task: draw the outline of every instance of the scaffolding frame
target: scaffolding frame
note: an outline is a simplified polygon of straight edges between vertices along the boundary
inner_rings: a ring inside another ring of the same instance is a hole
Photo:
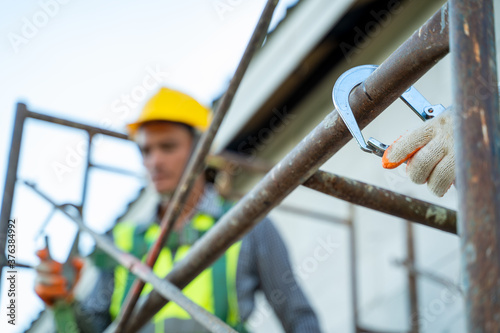
[[[89,174],[91,169],[94,168],[131,176],[138,176],[129,170],[93,163],[91,160],[92,140],[95,135],[100,134],[124,140],[128,140],[128,136],[124,134],[68,120],[39,113],[28,110],[26,104],[22,103],[17,103],[16,110],[7,170],[2,202],[0,218],[0,248],[5,250],[6,246],[8,222],[11,216],[12,205],[14,196],[14,191],[18,178],[17,173],[21,147],[22,138],[24,133],[24,126],[27,119],[34,119],[50,123],[85,131],[88,135],[87,139],[88,145],[83,184],[80,202],[74,206],[82,217],[83,215],[88,187]],[[5,255],[3,251],[0,255],[0,267],[4,267],[6,263]],[[2,272],[0,269],[0,282]]]
[[[500,236],[500,145],[493,9],[493,1],[450,0],[449,12],[447,3],[376,69],[363,83],[352,91],[349,101],[361,130],[451,50],[454,69],[453,91],[457,129],[454,134],[457,149],[456,178],[460,201],[458,213],[462,258],[464,263],[466,314],[469,331],[483,332],[500,330],[500,270],[499,266]],[[184,201],[188,197],[193,181],[202,169],[212,141],[226,113],[253,54],[261,45],[277,1],[269,0],[232,81],[215,113],[214,121],[197,146],[174,196],[175,200],[162,220],[162,236],[149,254],[146,266],[130,255],[119,251],[110,240],[93,232],[81,221],[75,220],[81,230],[88,232],[102,249],[130,269],[143,282],[137,282],[129,294],[117,327],[110,331],[133,332],[139,329],[170,300],[189,310],[193,317],[214,332],[232,332],[230,328],[200,308],[187,303],[179,289],[183,288],[253,227],[299,185],[304,185],[344,200],[452,233],[457,233],[456,212],[399,194],[372,186],[320,171],[319,167],[351,139],[350,133],[337,113],[333,111],[289,153],[248,193],[205,234],[163,280],[152,274],[150,268],[156,260],[155,255],[182,209]],[[89,150],[94,133],[116,136],[114,132],[104,130],[33,113],[23,104],[18,104],[2,205],[0,232],[0,246],[5,249],[7,222],[10,217],[24,121],[28,116],[86,130],[89,134]],[[144,282],[151,282],[155,288],[140,307],[132,311]],[[77,207],[81,213],[85,202],[89,168],[93,166],[88,152],[81,204]],[[488,83],[483,91],[478,90],[486,78]],[[366,331],[358,327],[356,315],[354,321],[357,332]],[[412,254],[409,246],[408,258],[411,262]],[[412,323],[412,333],[419,330]],[[412,295],[412,309],[416,305]],[[445,214],[427,214],[438,211]],[[354,314],[358,310],[354,301]],[[408,240],[412,236],[409,227]],[[54,206],[64,211],[61,205]]]
[[[232,243],[239,239],[296,187],[310,178],[322,164],[344,145],[350,138],[349,132],[336,113],[331,113],[313,131],[264,177],[261,181],[226,214],[219,221],[200,241],[195,244],[190,252],[165,278],[182,288],[227,249]],[[444,8],[430,20],[401,47],[382,64],[365,82],[363,89],[357,88],[351,93],[350,104],[362,129],[438,61],[448,53],[448,30],[446,24],[442,30],[442,14],[448,11]],[[147,300],[130,320],[131,326],[127,332],[136,330],[149,320],[150,315],[162,308],[167,302],[152,291]],[[381,200],[380,207],[389,206]],[[371,199],[376,198],[367,192],[367,197]],[[330,145],[318,144],[329,141]],[[424,50],[430,44],[432,48]],[[409,209],[405,204],[402,209]],[[351,194],[346,189],[345,194]]]

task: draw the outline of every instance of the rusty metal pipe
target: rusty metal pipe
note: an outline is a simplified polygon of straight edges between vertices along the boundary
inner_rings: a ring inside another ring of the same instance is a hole
[[[148,266],[152,267],[157,259],[161,250],[177,219],[181,213],[184,205],[188,198],[196,180],[204,168],[206,159],[213,141],[224,118],[232,103],[233,99],[254,54],[261,47],[268,30],[273,14],[279,0],[268,0],[240,61],[231,81],[218,106],[208,130],[201,137],[190,159],[172,199],[169,203],[167,210],[161,221],[161,230],[158,238],[148,253],[146,263]],[[137,280],[133,285],[127,297],[119,317],[119,323],[116,332],[122,332],[128,320],[144,286],[143,281]]]
[[[280,162],[211,229],[192,248],[188,255],[175,266],[166,278],[180,288],[184,287],[227,250],[230,246],[253,228],[270,210],[276,206],[293,190],[312,176],[317,169],[351,139],[350,133],[336,112],[332,112]],[[351,106],[361,128],[365,126],[377,116],[402,93],[438,61],[448,53],[448,35],[447,24],[441,25],[441,9],[415,33],[370,76],[364,89],[373,93],[370,97],[363,91],[363,86],[358,86],[351,95]],[[127,332],[137,331],[158,311],[168,302],[157,293],[152,292],[145,303],[133,315]],[[401,86],[395,87],[400,93],[395,95],[373,87],[386,85],[390,80],[396,80]],[[424,57],[424,52],[431,41],[435,43]],[[405,58],[397,60],[402,54],[406,54]],[[381,105],[375,105],[375,100]],[[395,67],[389,65],[397,63]],[[416,57],[411,56],[415,53]]]
[[[441,206],[435,205],[378,187],[319,170],[302,185],[307,187],[349,202],[354,204],[359,205],[421,224],[444,231],[456,234],[456,212]]]
[[[410,309],[410,323],[411,333],[419,333],[419,323],[418,319],[420,315],[418,306],[419,302],[418,291],[418,277],[414,274],[408,270],[408,293]],[[412,225],[411,221],[406,221],[406,227],[407,257],[406,261],[408,265],[415,266],[415,250],[413,225]]]
[[[390,56],[356,89],[352,92],[349,99],[350,105],[353,110],[366,110],[366,112],[377,114],[388,107],[412,85],[449,52],[448,4],[444,4],[433,16]],[[361,128],[365,126],[372,118],[355,116]]]
[[[192,301],[183,294],[181,290],[168,281],[160,278],[153,272],[151,268],[144,264],[139,259],[132,255],[117,248],[111,239],[95,232],[85,224],[81,218],[77,218],[66,211],[62,206],[57,204],[43,192],[36,188],[34,184],[25,181],[24,184],[31,188],[32,190],[64,214],[68,218],[76,223],[79,229],[89,234],[94,240],[97,246],[118,262],[121,265],[125,267],[132,273],[144,281],[151,283],[157,292],[173,301],[185,310],[196,320],[206,328],[212,332],[223,333],[238,333],[217,317]]]
[[[408,196],[349,178],[318,170],[315,174],[301,185],[348,202],[408,220],[447,232],[457,234],[456,221],[456,211],[413,198]],[[300,208],[285,205],[281,204],[278,208],[320,219],[342,224],[348,224],[346,221],[333,216],[311,211],[305,211]]]
[[[500,332],[500,137],[500,129],[494,19],[493,14],[493,0],[468,1],[451,0],[450,5],[452,64],[452,72],[455,132],[456,172],[456,180],[459,197],[459,225],[461,232],[462,265],[465,279],[465,294],[467,323],[469,332]]]

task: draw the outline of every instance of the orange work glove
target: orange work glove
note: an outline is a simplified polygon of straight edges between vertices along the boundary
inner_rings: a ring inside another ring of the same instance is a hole
[[[426,121],[424,125],[396,140],[384,153],[382,160],[383,167],[389,169],[393,169],[408,160],[406,171],[409,177],[414,183],[421,184],[427,183],[429,190],[437,196],[441,197],[445,194],[454,182],[455,178],[455,158],[453,132],[453,126],[451,108],[447,110],[434,119]]]
[[[68,283],[63,274],[63,265],[60,263],[51,259],[47,248],[37,251],[37,256],[41,259],[41,263],[36,268],[37,276],[35,282],[35,293],[50,307],[60,300],[70,303],[73,299],[73,294],[74,288],[78,282],[83,264],[83,260],[80,258],[72,258],[71,263],[75,270],[75,280],[73,283],[71,288],[68,288]]]

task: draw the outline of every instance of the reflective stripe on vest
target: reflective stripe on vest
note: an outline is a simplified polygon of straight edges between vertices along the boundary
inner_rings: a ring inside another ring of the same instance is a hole
[[[239,318],[236,288],[236,271],[241,242],[238,242],[229,248],[224,255],[220,258],[210,267],[205,270],[183,289],[183,293],[193,301],[232,326],[239,325]],[[156,224],[151,225],[145,233],[138,234],[135,225],[127,223],[120,223],[113,230],[115,242],[119,248],[145,260],[146,252],[160,234],[160,227]],[[115,270],[115,286],[111,300],[110,313],[113,321],[118,314],[126,294],[130,289],[135,277],[125,268],[119,265]],[[174,263],[185,257],[192,245],[184,244],[178,247],[174,253],[176,259],[172,260],[172,250],[166,247],[162,249],[153,270],[157,276],[164,278],[170,271]],[[189,314],[172,301],[165,306],[154,316],[154,322],[159,324],[168,318],[190,319]],[[190,227],[202,234],[213,226],[215,222],[213,217],[203,214],[198,214],[192,219]],[[147,295],[153,288],[148,282],[140,295]],[[140,246],[142,242],[145,246]]]

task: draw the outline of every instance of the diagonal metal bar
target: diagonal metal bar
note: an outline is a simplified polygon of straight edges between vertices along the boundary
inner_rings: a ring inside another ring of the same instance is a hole
[[[319,170],[313,176],[303,183],[304,186],[349,202],[405,219],[434,228],[444,231],[456,234],[456,212],[447,208],[429,203],[394,192],[368,184]]]
[[[500,128],[494,18],[493,0],[451,0],[450,17],[450,37],[452,49],[454,120],[455,126],[456,180],[459,197],[459,223],[461,234],[462,265],[465,281],[467,327],[469,332],[500,332],[500,143]]]
[[[63,213],[63,214],[76,223],[80,230],[84,231],[90,235],[95,241],[97,246],[103,250],[111,257],[139,278],[151,284],[155,289],[159,293],[175,302],[206,328],[212,332],[223,333],[238,333],[230,327],[217,317],[195,303],[185,296],[182,291],[171,283],[158,277],[151,268],[142,263],[139,259],[128,253],[122,251],[116,247],[111,239],[95,232],[90,228],[84,224],[80,217],[75,216],[69,213],[44,193],[38,189],[31,183],[25,181],[24,184],[31,188],[37,194]]]
[[[161,221],[161,230],[157,240],[148,253],[146,264],[152,268],[157,259],[165,241],[182,211],[183,206],[187,200],[195,181],[204,168],[204,162],[208,154],[214,138],[230,106],[238,88],[254,54],[261,46],[267,33],[273,14],[279,0],[268,0],[237,68],[227,90],[224,94],[214,116],[209,128],[202,136],[184,172],[166,212]],[[142,281],[136,280],[129,293],[119,316],[119,323],[116,332],[122,332],[128,320],[144,286]]]
[[[210,230],[194,245],[188,255],[176,265],[166,278],[181,288],[185,286],[220,256],[235,242],[252,229],[265,215],[298,186],[310,178],[319,167],[351,139],[350,133],[336,112],[332,112],[278,164]],[[417,31],[380,66],[366,81],[364,85],[357,87],[351,94],[350,103],[361,129],[374,119],[438,61],[448,53],[447,6],[439,11]],[[146,301],[131,318],[127,332],[137,331],[158,311],[168,302],[157,293],[152,292]],[[389,81],[397,81],[398,85],[390,84],[393,90],[379,89],[374,87],[387,85]]]
[[[349,102],[352,109],[361,110],[378,110],[387,108],[394,101],[398,98],[440,59],[449,52],[448,4],[446,4],[436,13],[401,46],[388,58],[357,88],[350,95]],[[366,119],[360,119],[356,117],[361,128],[366,126]]]

